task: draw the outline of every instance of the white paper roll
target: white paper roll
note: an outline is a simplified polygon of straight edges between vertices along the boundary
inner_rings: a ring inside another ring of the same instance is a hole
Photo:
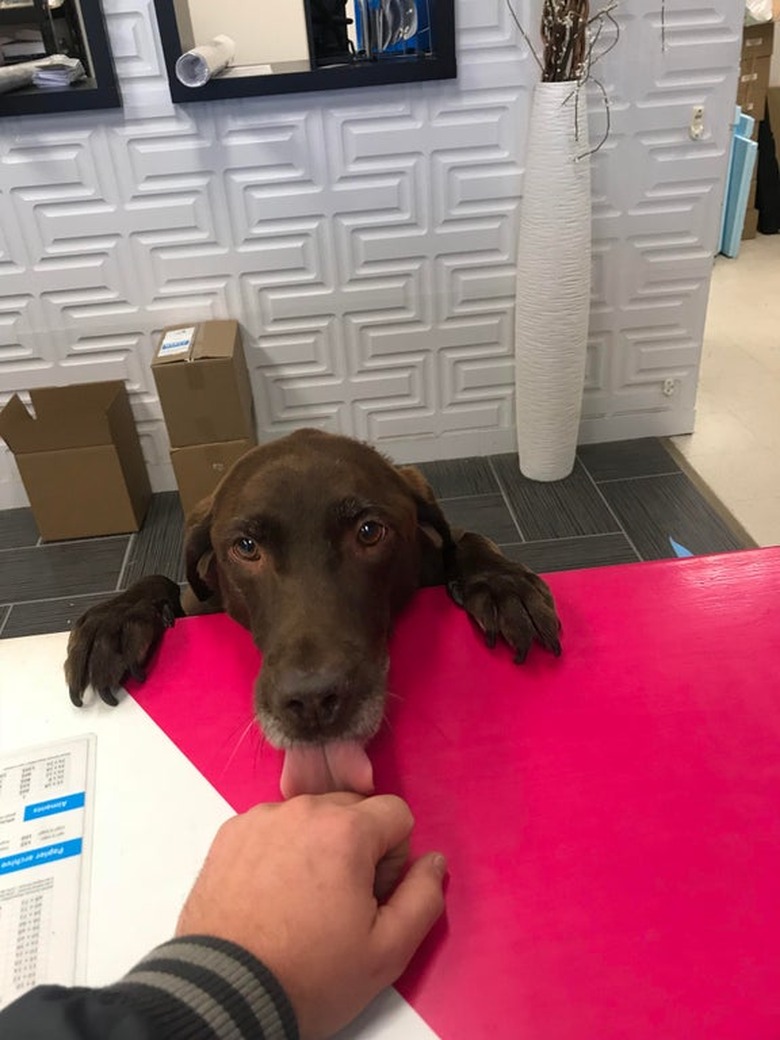
[[[225,69],[234,60],[236,47],[233,39],[224,35],[214,37],[211,43],[196,47],[182,54],[177,60],[175,69],[177,77],[183,85],[193,88],[202,87],[214,76]]]

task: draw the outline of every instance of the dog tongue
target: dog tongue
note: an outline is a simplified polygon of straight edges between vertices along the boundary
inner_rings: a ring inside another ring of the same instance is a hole
[[[320,745],[299,745],[286,750],[280,785],[282,796],[287,799],[303,794],[318,794],[336,791],[350,791],[368,795],[373,792],[373,770],[363,745],[355,741],[343,741]]]

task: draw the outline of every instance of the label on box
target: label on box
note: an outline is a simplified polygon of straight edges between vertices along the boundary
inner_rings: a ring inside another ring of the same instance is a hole
[[[72,985],[83,976],[92,810],[94,786],[95,737],[88,736],[4,756],[0,761],[0,1008],[35,985],[50,983]]]
[[[190,348],[195,331],[195,327],[189,327],[180,329],[168,331],[164,336],[158,352],[158,357],[166,357],[174,355],[189,353]]]

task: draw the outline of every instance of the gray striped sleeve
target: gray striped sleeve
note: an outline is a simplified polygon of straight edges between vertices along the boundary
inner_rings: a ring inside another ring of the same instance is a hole
[[[129,1000],[150,1018],[165,1040],[298,1040],[298,1031],[294,1013],[286,995],[272,973],[244,949],[231,943],[210,937],[193,936],[173,940],[154,949],[119,982],[106,990]]]

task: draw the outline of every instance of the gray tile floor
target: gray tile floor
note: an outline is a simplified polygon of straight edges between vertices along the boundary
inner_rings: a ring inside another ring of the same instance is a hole
[[[608,565],[674,556],[670,536],[696,555],[745,548],[750,544],[698,490],[658,439],[581,447],[574,472],[566,480],[550,484],[537,484],[521,477],[514,454],[420,464],[453,525],[479,531],[494,540],[507,555],[541,572]],[[29,509],[0,512],[0,634],[3,638],[67,630],[81,613],[146,574],[162,573],[182,582],[182,514],[177,493],[156,494],[142,530],[135,535],[41,544]]]

